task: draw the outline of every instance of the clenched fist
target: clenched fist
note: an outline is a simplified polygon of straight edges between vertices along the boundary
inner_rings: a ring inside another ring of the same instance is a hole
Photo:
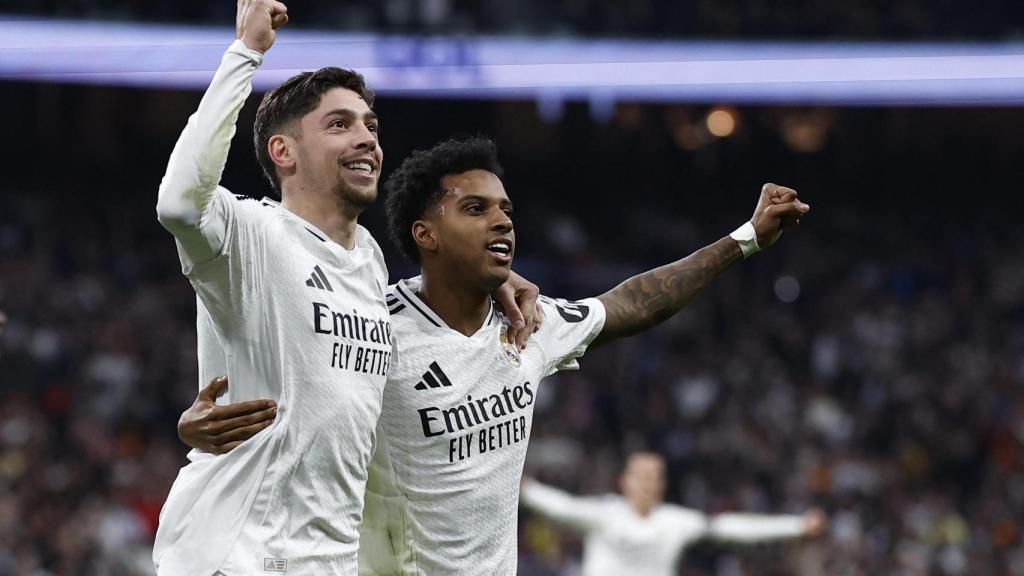
[[[236,37],[241,40],[249,49],[265,53],[274,44],[277,29],[288,22],[287,7],[281,2],[274,0],[238,0],[236,22]]]
[[[757,237],[758,246],[762,249],[766,248],[776,242],[783,232],[799,224],[799,219],[810,210],[810,206],[798,200],[796,190],[771,183],[767,183],[762,188],[761,194],[753,216],[750,221],[754,227]]]

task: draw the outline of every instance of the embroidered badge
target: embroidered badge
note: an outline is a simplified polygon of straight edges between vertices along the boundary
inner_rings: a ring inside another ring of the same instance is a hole
[[[502,325],[500,333],[500,342],[502,347],[504,359],[517,368],[521,366],[521,358],[514,342],[510,342],[508,336],[508,323]]]

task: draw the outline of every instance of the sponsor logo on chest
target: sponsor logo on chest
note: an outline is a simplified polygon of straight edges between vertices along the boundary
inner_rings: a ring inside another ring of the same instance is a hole
[[[363,312],[356,306],[342,310],[337,303],[336,286],[342,287],[341,283],[333,282],[320,265],[315,265],[308,277],[302,281],[311,295],[313,329],[316,337],[332,339],[330,356],[326,359],[330,367],[347,371],[380,376],[386,376],[390,367],[392,352],[392,329],[389,316],[377,317]]]

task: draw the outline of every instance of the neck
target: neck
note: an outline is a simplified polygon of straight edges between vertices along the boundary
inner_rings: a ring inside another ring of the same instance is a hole
[[[422,268],[422,280],[420,295],[426,304],[451,328],[467,336],[474,334],[482,325],[490,309],[491,303],[490,294],[460,278],[456,271],[435,270],[425,264]]]
[[[642,517],[646,517],[652,513],[654,506],[645,506],[640,503],[636,501],[629,501],[629,505],[637,515]]]
[[[347,204],[335,194],[319,194],[301,188],[294,191],[287,190],[282,193],[282,206],[315,226],[326,234],[336,243],[349,250],[354,248],[356,239],[357,219],[361,211]]]

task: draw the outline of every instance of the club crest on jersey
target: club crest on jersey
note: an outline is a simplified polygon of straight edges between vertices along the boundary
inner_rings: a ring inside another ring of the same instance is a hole
[[[500,340],[505,360],[517,368],[521,366],[521,358],[518,350],[514,342],[510,342],[508,335],[508,324],[506,323],[502,325],[500,333]]]

